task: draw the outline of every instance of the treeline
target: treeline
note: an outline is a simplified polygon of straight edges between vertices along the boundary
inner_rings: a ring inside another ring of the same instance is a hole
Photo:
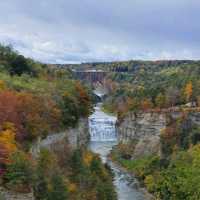
[[[32,76],[37,76],[42,71],[45,66],[45,65],[35,61],[29,58],[26,58],[22,55],[21,55],[12,48],[12,46],[5,46],[0,44],[0,70],[3,71],[7,71],[12,75],[21,75],[24,73],[28,74]]]
[[[107,110],[118,112],[119,115],[123,116],[126,112],[131,111],[137,112],[137,111],[141,110],[145,111],[149,109],[153,109],[157,110],[165,108],[188,105],[186,106],[192,106],[194,107],[199,106],[200,92],[200,78],[199,80],[200,73],[200,69],[199,65],[195,64],[188,65],[187,63],[183,65],[164,67],[150,67],[146,71],[142,66],[138,73],[132,74],[125,73],[123,74],[113,73],[115,74],[109,74],[107,78],[109,80],[111,88],[108,86],[110,94],[105,103],[104,106]]]
[[[127,72],[133,74],[138,73],[141,69],[154,71],[155,72],[162,69],[170,67],[177,67],[185,65],[200,65],[200,61],[186,60],[167,60],[149,61],[135,60],[131,60],[129,61],[107,62],[100,62],[88,63],[76,64],[72,64],[56,65],[64,68],[81,70],[90,69],[102,70],[108,72],[118,72],[122,73],[122,74]]]

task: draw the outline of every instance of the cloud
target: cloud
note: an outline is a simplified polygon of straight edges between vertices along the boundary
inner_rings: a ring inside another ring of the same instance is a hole
[[[199,22],[200,14],[198,9],[200,6],[200,2],[195,0],[170,0],[166,1],[154,0],[128,0],[124,1],[118,0],[83,0],[28,0],[9,0],[0,2],[1,13],[0,14],[0,41],[7,44],[11,43],[20,53],[44,62],[56,63],[104,61],[136,59],[200,59],[200,27]]]

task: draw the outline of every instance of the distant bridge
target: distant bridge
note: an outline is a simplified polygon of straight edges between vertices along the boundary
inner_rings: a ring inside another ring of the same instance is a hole
[[[81,71],[77,70],[72,70],[72,71],[76,78],[84,81],[87,81],[92,84],[101,83],[102,85],[104,81],[107,74],[107,72],[106,71],[98,70],[85,70]]]
[[[84,71],[76,70],[72,70],[72,71],[76,78],[92,85],[94,89],[94,93],[98,98],[102,99],[107,93],[107,91],[105,87],[105,79],[108,72],[100,70],[82,70]]]

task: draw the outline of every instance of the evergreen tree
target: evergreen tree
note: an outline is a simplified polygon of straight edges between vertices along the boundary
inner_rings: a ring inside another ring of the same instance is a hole
[[[9,70],[12,75],[20,75],[24,73],[26,73],[31,74],[32,70],[30,65],[28,64],[27,60],[24,56],[20,55],[19,55],[11,62],[11,66],[10,70]]]
[[[46,200],[48,195],[48,189],[47,187],[48,183],[45,177],[44,178],[44,174],[42,175],[43,174],[39,174],[36,179],[35,181],[34,190],[34,195],[37,200]]]

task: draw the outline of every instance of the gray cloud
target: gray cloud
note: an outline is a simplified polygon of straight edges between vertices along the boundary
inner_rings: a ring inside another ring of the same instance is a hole
[[[7,44],[10,43],[20,52],[27,56],[32,57],[41,61],[54,63],[59,62],[65,63],[72,62],[101,61],[105,61],[135,59],[200,59],[200,28],[199,21],[200,15],[199,10],[200,6],[200,2],[196,0],[170,0],[166,1],[154,0],[128,0],[124,1],[120,0],[72,0],[10,0],[0,2],[1,13],[0,14],[0,41]]]

